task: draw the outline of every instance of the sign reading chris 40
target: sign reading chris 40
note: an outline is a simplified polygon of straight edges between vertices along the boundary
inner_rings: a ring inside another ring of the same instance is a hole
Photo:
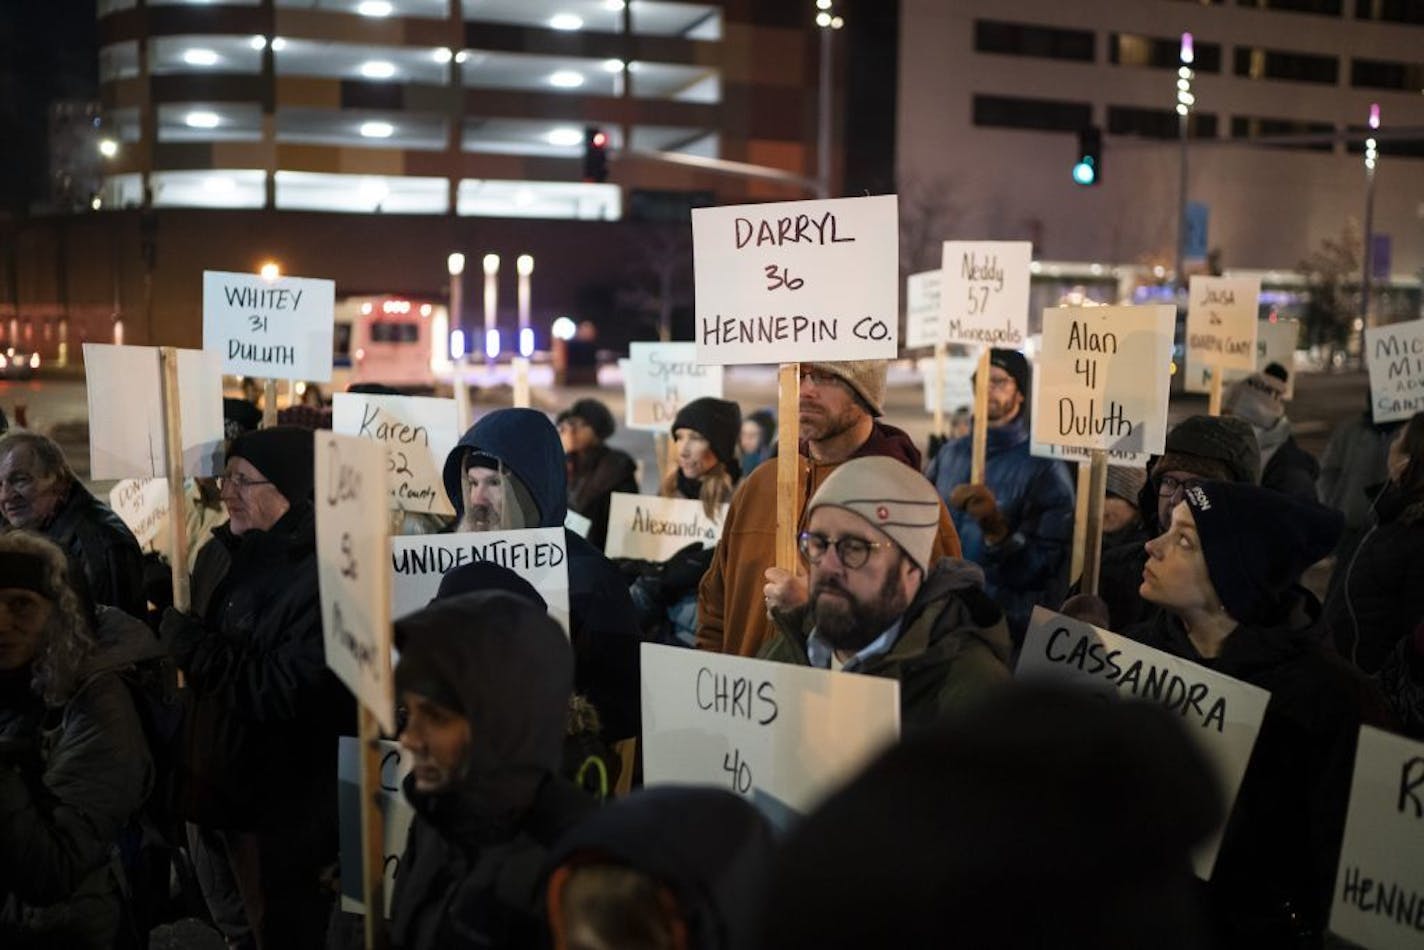
[[[334,311],[334,281],[322,279],[286,277],[266,278],[255,274],[205,271],[203,277],[203,349],[219,353],[225,373],[266,378],[330,381],[332,370]]]

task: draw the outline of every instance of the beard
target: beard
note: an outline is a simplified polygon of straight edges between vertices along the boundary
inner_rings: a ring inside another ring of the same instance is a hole
[[[834,414],[818,404],[803,404],[800,409],[799,430],[800,438],[810,442],[821,442],[838,436],[854,427],[860,419],[862,413],[858,406],[852,405],[847,407],[839,413]]]
[[[466,507],[460,526],[462,530],[472,532],[481,532],[501,529],[502,524],[500,512],[491,505],[475,505]]]
[[[887,574],[881,588],[871,603],[863,603],[832,578],[817,582],[811,593],[811,606],[815,622],[815,632],[837,650],[859,652],[875,640],[903,614],[909,604],[899,581],[900,566],[898,561]]]

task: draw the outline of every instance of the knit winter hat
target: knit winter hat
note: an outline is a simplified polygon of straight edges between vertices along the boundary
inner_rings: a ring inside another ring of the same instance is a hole
[[[476,561],[452,568],[443,575],[433,602],[464,594],[485,591],[501,591],[522,597],[547,610],[547,602],[530,582],[509,568],[491,561]]]
[[[1306,569],[1332,552],[1343,529],[1343,516],[1340,512],[1262,487],[1231,482],[1207,481],[1189,489],[1184,495],[1194,519],[1212,584],[1230,616],[1243,623],[1271,622],[1277,618],[1283,595],[1300,577]]]
[[[293,505],[312,499],[314,487],[314,438],[312,430],[289,426],[277,426],[242,434],[232,441],[227,453],[227,459],[243,458],[255,467]]]
[[[1283,400],[1286,387],[1285,383],[1275,376],[1257,372],[1239,381],[1227,390],[1222,402],[1222,412],[1241,418],[1261,429],[1271,428],[1284,414]]]
[[[1185,419],[1166,434],[1164,455],[1154,465],[1154,472],[1181,471],[1195,472],[1209,478],[1223,478],[1218,465],[1202,465],[1203,459],[1225,466],[1225,479],[1254,485],[1259,480],[1260,462],[1259,444],[1250,425],[1242,419],[1197,415]]]
[[[702,397],[687,404],[678,411],[670,430],[675,439],[677,430],[686,428],[696,432],[707,440],[718,461],[725,465],[737,461],[737,447],[741,423],[740,408],[736,402],[710,397]]]
[[[1025,356],[1020,351],[1005,349],[993,348],[990,352],[990,364],[1007,372],[1014,380],[1017,388],[1026,401],[1030,399],[1031,393],[1031,372],[1029,364]]]
[[[830,374],[844,382],[865,404],[872,416],[878,417],[882,415],[886,384],[888,363],[884,360],[856,360],[832,362],[801,363],[803,370]]]
[[[807,514],[822,506],[840,507],[859,516],[894,540],[924,574],[928,574],[939,523],[940,499],[934,487],[916,470],[895,459],[883,455],[851,459],[837,467],[821,486],[809,504]]]
[[[612,436],[616,428],[615,420],[610,410],[601,401],[591,398],[584,398],[576,401],[572,406],[557,415],[556,424],[561,423],[570,418],[575,417],[580,419],[590,427],[600,441],[605,441]]]
[[[224,435],[225,439],[232,439],[244,433],[256,430],[262,421],[262,412],[257,406],[248,400],[230,397],[223,398]]]
[[[1107,470],[1106,481],[1106,494],[1122,498],[1134,507],[1139,506],[1139,495],[1146,481],[1146,476],[1143,470],[1125,466],[1110,465]]]

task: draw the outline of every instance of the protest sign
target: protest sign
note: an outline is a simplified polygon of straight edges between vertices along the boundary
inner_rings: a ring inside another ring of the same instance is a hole
[[[905,348],[933,347],[942,342],[941,300],[941,270],[933,270],[910,275],[907,279],[906,302],[906,330],[904,344]]]
[[[1190,279],[1185,351],[1187,367],[1212,366],[1251,372],[1257,365],[1258,304],[1260,287],[1259,278],[1214,277],[1194,275]]]
[[[442,470],[445,460],[459,438],[457,408],[454,399],[339,393],[333,396],[333,431],[379,442],[386,446],[389,499],[389,508],[453,516],[454,510],[444,490]]]
[[[338,777],[339,839],[341,910],[346,913],[365,914],[365,905],[362,892],[362,829],[360,743],[355,737],[343,736],[339,738]],[[379,779],[376,797],[383,828],[381,847],[384,884],[385,916],[389,919],[394,885],[415,811],[402,792],[402,784],[412,767],[408,754],[394,741],[379,741]]]
[[[96,480],[163,477],[167,473],[165,425],[162,396],[159,347],[83,344],[87,392],[90,448],[90,477]],[[221,471],[224,436],[222,405],[221,372],[215,355],[200,350],[178,350],[178,377],[184,470],[188,476],[214,476]]]
[[[1260,371],[1272,362],[1290,370],[1283,399],[1293,400],[1295,378],[1294,365],[1296,348],[1299,338],[1299,326],[1298,321],[1279,319],[1275,321],[1258,320],[1256,352],[1256,361],[1252,371]],[[1184,375],[1183,384],[1184,391],[1195,393],[1210,393],[1214,371],[1212,367],[1188,363],[1182,371]],[[1219,370],[1222,376],[1223,386],[1228,386],[1250,375],[1250,371],[1238,369]]]
[[[334,346],[334,281],[322,279],[287,277],[266,278],[256,274],[203,271],[203,349],[218,353],[224,373],[275,379],[287,379],[325,382],[331,380]]]
[[[642,718],[646,785],[689,784],[717,786],[803,814],[899,737],[899,681],[645,643],[642,647]]]
[[[941,312],[942,337],[946,342],[1011,349],[1022,349],[1028,333],[1029,284],[1032,247],[1031,242],[947,241],[942,245]]]
[[[586,539],[589,532],[592,526],[592,520],[576,512],[570,510],[566,512],[564,524],[565,528]]]
[[[1016,680],[1066,682],[1104,695],[1156,703],[1175,713],[1215,768],[1229,813],[1241,783],[1271,695],[1265,690],[1093,626],[1035,606],[1015,673]],[[1220,831],[1193,856],[1198,877],[1209,880],[1220,843]]]
[[[395,733],[395,704],[391,661],[390,578],[384,567],[387,534],[385,452],[383,446],[369,440],[318,430],[315,436],[315,487],[318,569],[327,666],[342,680],[388,735]]]
[[[1030,447],[1030,454],[1035,457],[1057,459],[1072,463],[1087,463],[1091,461],[1092,450],[1076,447],[1068,447],[1031,442]],[[1109,450],[1106,453],[1109,465],[1145,469],[1151,457],[1151,453],[1143,453]]]
[[[1365,336],[1373,418],[1376,424],[1407,419],[1424,409],[1424,319],[1382,327],[1365,329]]]
[[[629,357],[623,367],[626,406],[625,421],[627,428],[646,431],[667,432],[680,409],[689,402],[702,397],[723,397],[723,368],[719,366],[702,366],[697,363],[697,344],[690,342],[666,343],[632,342],[629,348]]]
[[[723,504],[716,519],[708,518],[701,502],[695,499],[673,498],[616,492],[611,497],[605,555],[611,558],[630,558],[663,562],[691,543],[699,542],[705,547],[714,547],[720,537],[727,506]]]
[[[1329,929],[1336,934],[1360,945],[1381,950],[1402,950],[1424,946],[1424,744],[1368,726],[1361,727]]]
[[[1038,358],[1032,417],[1032,439],[1042,444],[1161,455],[1165,441],[1175,309],[1171,306],[1119,307],[1051,308],[1044,311],[1042,347]]]
[[[973,375],[978,364],[977,357],[961,356],[945,356],[944,361],[943,385],[937,404],[935,390],[936,362],[934,358],[923,358],[916,361],[916,366],[922,376],[925,410],[932,413],[938,408],[945,411],[953,411],[963,408],[972,408],[974,398]]]
[[[110,506],[130,530],[142,549],[161,542],[161,535],[167,524],[169,505],[167,480],[163,478],[124,479],[113,486],[109,494]]]
[[[898,305],[898,203],[894,195],[692,209],[697,362],[723,365],[896,358],[897,353]]]
[[[566,538],[562,527],[519,530],[391,537],[390,556],[394,580],[390,617],[399,618],[427,605],[437,593],[442,576],[452,568],[472,562],[489,561],[505,566],[529,582],[545,600],[551,617],[567,632],[570,620]]]

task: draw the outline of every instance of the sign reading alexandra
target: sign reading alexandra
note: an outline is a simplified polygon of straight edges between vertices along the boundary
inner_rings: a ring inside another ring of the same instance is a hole
[[[1340,936],[1372,950],[1404,950],[1424,946],[1424,744],[1364,725],[1359,735],[1352,786],[1329,929]]]
[[[1291,371],[1286,382],[1286,389],[1283,399],[1293,399],[1295,378],[1294,367],[1295,351],[1299,338],[1299,323],[1294,320],[1279,319],[1273,322],[1269,320],[1259,320],[1257,324],[1256,360],[1253,370],[1260,371],[1273,362]],[[1223,372],[1223,385],[1227,386],[1250,375],[1250,371],[1239,369],[1215,370],[1212,366],[1188,363],[1184,383],[1184,390],[1188,392],[1209,393],[1213,372]]]
[[[1375,424],[1407,419],[1417,412],[1424,411],[1424,319],[1365,330],[1373,416]]]
[[[334,280],[288,277],[268,279],[256,274],[209,271],[203,273],[203,348],[220,354],[224,373],[258,377],[323,381],[331,380],[334,326]]]
[[[766,805],[768,811],[806,812],[899,737],[899,684],[897,680],[827,671],[801,666],[645,643],[641,651],[645,784],[691,784],[724,787]]]
[[[632,342],[629,348],[629,357],[624,366],[626,417],[626,428],[666,433],[683,405],[703,397],[721,398],[723,394],[723,367],[698,365],[697,344],[690,342],[664,343]]]
[[[1251,371],[1257,367],[1258,304],[1260,284],[1259,278],[1231,278],[1194,275],[1190,278],[1189,305],[1186,328],[1186,362],[1188,367],[1208,366]]]
[[[519,530],[391,537],[390,555],[394,579],[391,617],[399,618],[427,605],[438,591],[442,576],[451,569],[468,563],[490,561],[508,568],[528,581],[545,599],[549,614],[567,632],[569,628],[569,588],[564,527]]]
[[[941,301],[941,270],[934,270],[911,275],[907,278],[906,303],[906,330],[904,348],[932,347],[942,342]]]
[[[315,434],[315,487],[317,547],[320,595],[327,666],[342,680],[388,734],[395,734],[394,682],[391,663],[390,576],[383,568],[387,538],[385,448],[369,440],[318,430]]]
[[[340,393],[333,395],[333,431],[379,442],[386,446],[389,499],[389,507],[400,510],[451,515],[455,512],[443,488],[442,469],[445,459],[459,438],[457,408],[454,399]]]
[[[1208,760],[1215,765],[1229,814],[1244,775],[1270,696],[1269,692],[1110,632],[1035,606],[1015,674],[1019,680],[1050,680],[1083,686],[1101,694],[1156,703],[1179,715],[1189,734],[1195,737]],[[1195,868],[1199,877],[1210,879],[1220,841],[1219,832],[1194,855]]]
[[[339,740],[338,787],[341,908],[344,913],[365,914],[365,906],[362,891],[362,848],[361,829],[360,744],[356,737],[340,736]],[[404,852],[414,811],[402,790],[402,783],[413,767],[409,756],[396,742],[383,740],[379,742],[381,758],[380,786],[376,793],[377,805],[382,815],[385,916],[390,916],[395,879],[400,869],[400,859]]]
[[[1029,288],[1032,247],[1031,242],[976,242],[946,241],[943,245],[941,293],[941,317],[943,337],[947,342],[1021,350],[1028,335]]]
[[[716,519],[708,518],[700,500],[615,492],[611,496],[608,533],[604,553],[611,558],[630,558],[653,561],[665,561],[688,545],[699,542],[705,547],[714,547],[720,537],[727,506],[722,506]]]
[[[84,343],[83,347],[87,392],[90,448],[90,477],[97,480],[166,477],[166,430],[163,413],[160,355],[158,347],[112,345]],[[205,351],[182,349],[178,352],[178,381],[184,468],[186,476],[213,476],[221,472],[224,435],[222,408],[221,369],[215,355]]]
[[[706,364],[751,364],[896,358],[898,300],[898,233],[897,198],[892,195],[692,209],[697,361]]]
[[[1047,445],[1157,454],[1163,453],[1166,430],[1175,309],[1171,306],[1052,308],[1044,310],[1042,344],[1038,356],[1032,422],[1032,440]]]

